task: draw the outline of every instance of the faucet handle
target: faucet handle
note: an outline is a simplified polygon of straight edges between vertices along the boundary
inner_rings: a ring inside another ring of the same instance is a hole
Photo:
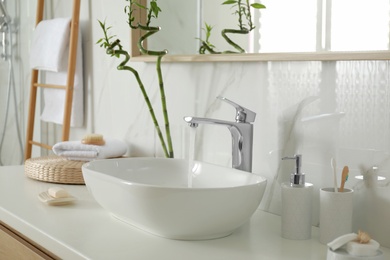
[[[256,113],[234,102],[224,97],[220,96],[216,97],[221,100],[226,102],[234,107],[235,107],[236,111],[236,118],[235,118],[237,123],[251,123],[255,121]]]

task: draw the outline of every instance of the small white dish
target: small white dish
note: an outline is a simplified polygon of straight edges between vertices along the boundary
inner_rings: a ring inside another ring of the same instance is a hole
[[[376,255],[372,256],[360,256],[362,257],[350,255],[345,249],[346,248],[341,248],[335,251],[333,251],[329,248],[328,248],[326,260],[383,260],[385,259],[384,256],[383,252],[379,250],[377,250]]]
[[[38,196],[39,199],[44,203],[55,206],[60,205],[66,205],[71,203],[76,200],[76,198],[72,196],[67,197],[63,198],[55,198],[49,195],[48,191],[44,191],[46,192],[41,192]]]

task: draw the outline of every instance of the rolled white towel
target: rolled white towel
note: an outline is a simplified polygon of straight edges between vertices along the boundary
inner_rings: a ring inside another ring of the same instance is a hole
[[[119,157],[124,155],[127,151],[127,146],[125,142],[115,139],[105,139],[105,145],[96,145],[82,144],[81,141],[67,141],[58,143],[53,146],[52,150],[56,155],[64,157],[69,160],[86,161],[90,161],[96,159],[102,159]]]

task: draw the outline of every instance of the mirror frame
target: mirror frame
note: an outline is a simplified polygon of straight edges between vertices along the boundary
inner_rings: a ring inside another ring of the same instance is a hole
[[[162,61],[165,62],[234,62],[257,61],[327,61],[362,60],[390,60],[390,50],[385,50],[381,51],[349,51],[335,52],[331,51],[317,52],[292,52],[270,53],[257,53],[235,54],[204,54],[182,55],[172,55],[168,54],[163,57]],[[137,42],[141,35],[141,30],[131,30],[131,41],[130,51],[131,61],[142,62],[154,62],[157,57],[146,55],[142,55],[137,47]],[[134,15],[142,21],[146,21],[146,10],[140,8]],[[147,0],[140,0],[141,4],[146,5]],[[147,46],[147,42],[143,43]]]

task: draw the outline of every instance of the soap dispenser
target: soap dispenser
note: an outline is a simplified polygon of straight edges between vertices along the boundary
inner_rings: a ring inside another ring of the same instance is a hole
[[[281,160],[291,159],[295,160],[295,170],[290,177],[290,182],[282,183],[281,189],[282,191],[282,212],[281,217],[282,223],[282,237],[288,239],[303,240],[311,238],[311,221],[312,205],[313,185],[305,182],[305,174],[301,172],[302,155],[298,154],[293,157],[285,157]]]

